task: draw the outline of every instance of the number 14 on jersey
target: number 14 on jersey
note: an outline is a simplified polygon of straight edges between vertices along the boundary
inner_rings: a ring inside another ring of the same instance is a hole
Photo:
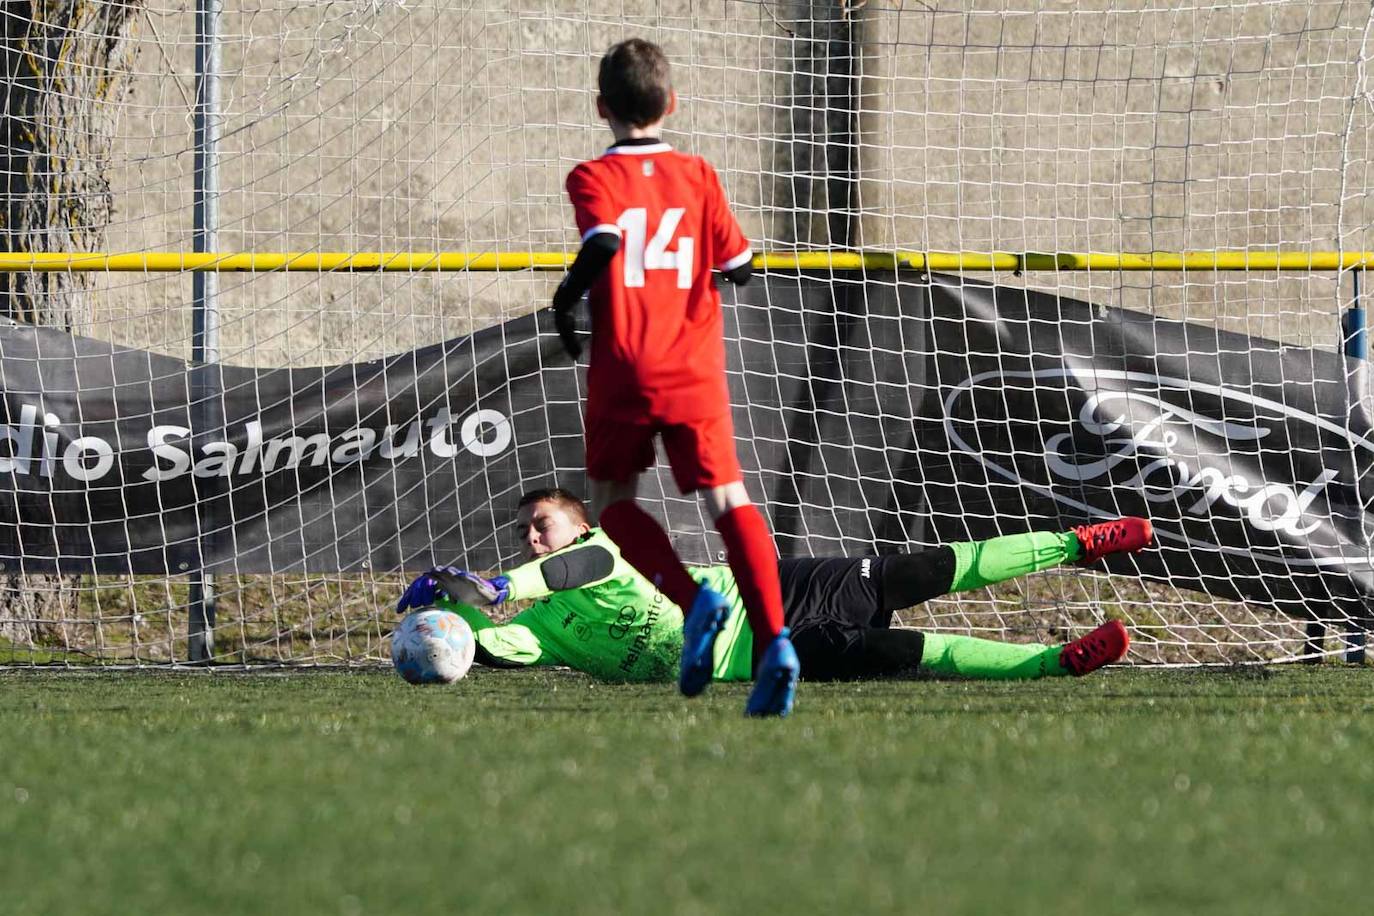
[[[677,251],[669,251],[668,247],[686,208],[671,208],[664,211],[662,218],[652,238],[648,238],[647,210],[643,208],[629,208],[618,217],[616,224],[624,233],[624,284],[628,289],[645,287],[646,271],[657,270],[673,270],[677,272],[676,284],[679,289],[691,288],[694,260],[694,238],[685,236],[677,238]]]

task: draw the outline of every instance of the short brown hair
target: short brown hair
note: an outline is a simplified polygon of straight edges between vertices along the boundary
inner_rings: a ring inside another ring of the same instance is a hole
[[[667,112],[672,92],[667,57],[659,46],[651,42],[635,38],[613,45],[601,59],[598,77],[598,88],[607,108],[616,119],[630,126],[642,127],[660,120]]]
[[[517,506],[517,510],[526,506],[545,501],[553,502],[566,511],[575,521],[586,524],[590,524],[587,507],[582,499],[571,491],[560,487],[552,487],[532,490],[525,493],[520,499]]]

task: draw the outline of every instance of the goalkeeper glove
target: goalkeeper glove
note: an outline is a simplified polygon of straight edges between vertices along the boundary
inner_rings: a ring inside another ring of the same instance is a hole
[[[438,598],[447,597],[459,603],[474,606],[493,606],[501,603],[510,595],[509,579],[503,575],[488,579],[473,573],[450,566],[434,568],[416,578],[404,592],[397,606],[397,614],[407,610],[433,605]]]

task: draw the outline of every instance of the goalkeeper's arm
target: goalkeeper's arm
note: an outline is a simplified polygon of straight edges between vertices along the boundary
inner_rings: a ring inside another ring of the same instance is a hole
[[[531,599],[545,596],[553,592],[581,588],[595,584],[611,576],[615,567],[615,556],[604,546],[594,541],[590,543],[585,539],[520,566],[506,574],[510,584],[510,598],[515,599]]]
[[[496,578],[506,583],[504,591],[496,601],[537,599],[558,591],[578,589],[603,581],[613,574],[616,558],[602,544],[579,542],[534,561],[522,565]],[[463,617],[473,629],[477,641],[476,661],[484,666],[508,668],[562,663],[561,659],[548,657],[533,621],[521,621],[529,612],[521,615],[510,624],[496,625],[482,610],[447,593],[440,596],[435,604]]]
[[[474,660],[479,664],[490,667],[515,668],[537,663],[542,654],[538,639],[524,627],[497,624],[478,608],[443,594],[435,600],[435,606],[456,613],[466,621],[473,631],[476,645]]]

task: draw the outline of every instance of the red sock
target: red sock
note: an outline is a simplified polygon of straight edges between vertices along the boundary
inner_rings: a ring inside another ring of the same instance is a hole
[[[730,510],[716,520],[716,527],[725,542],[728,560],[742,598],[753,634],[756,654],[762,652],[781,631],[784,619],[776,550],[765,520],[755,505],[750,504]]]
[[[649,580],[655,583],[667,598],[679,606],[686,613],[695,599],[699,586],[691,577],[677,555],[667,534],[654,518],[639,508],[633,500],[625,499],[616,502],[602,511],[599,519],[601,527],[618,546],[624,559]]]

